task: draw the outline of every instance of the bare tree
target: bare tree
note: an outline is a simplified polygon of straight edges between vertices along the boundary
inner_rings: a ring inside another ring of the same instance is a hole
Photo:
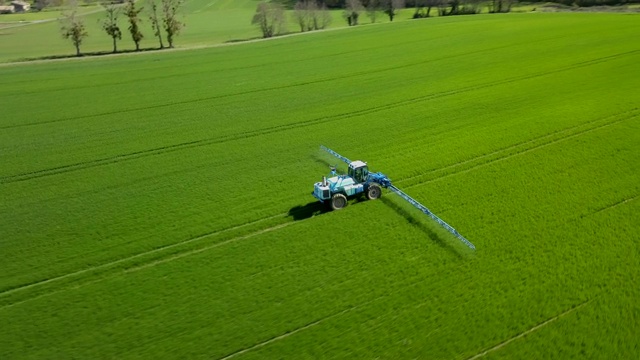
[[[423,18],[430,17],[430,13],[433,7],[438,7],[443,4],[448,0],[415,0],[415,10],[413,18]]]
[[[503,13],[510,12],[511,7],[513,2],[512,0],[491,0],[488,4],[489,12],[492,13]]]
[[[441,5],[439,5],[439,15],[445,16],[452,15],[456,15],[477,14],[481,12],[480,5],[480,0],[443,0]],[[447,5],[451,7],[448,12],[446,9]]]
[[[393,21],[394,18],[397,14],[399,9],[404,8],[405,4],[405,0],[382,0],[382,4],[383,12],[389,16],[390,21]]]
[[[154,35],[158,38],[160,46],[160,50],[164,48],[162,37],[162,32],[161,19],[158,15],[158,0],[148,0],[149,10],[149,19],[151,22],[152,30],[154,31]]]
[[[101,3],[105,10],[105,17],[102,21],[102,29],[112,38],[113,44],[113,53],[117,53],[117,40],[121,39],[122,35],[121,31],[118,25],[118,18],[120,11],[120,7],[114,3],[109,1],[104,1]]]
[[[308,1],[298,1],[294,7],[294,17],[300,28],[300,31],[303,32],[307,30],[307,26],[309,14],[307,7]]]
[[[317,2],[314,0],[309,0],[309,13],[310,15],[308,24],[308,29],[318,30],[320,29],[324,29],[332,22],[332,17],[330,12],[324,2],[324,1]]]
[[[318,5],[315,0],[306,0],[307,5],[306,6],[308,15],[307,28],[308,31],[314,30],[318,30],[320,25],[319,22],[319,9]]]
[[[331,14],[326,5],[323,2],[319,9],[318,13],[319,29],[325,29],[331,23],[332,19],[332,18]]]
[[[444,0],[425,0],[425,4],[427,9],[425,18],[426,17],[429,17],[431,9],[435,7],[437,8],[438,7],[446,1]]]
[[[379,0],[369,0],[367,5],[366,8],[367,15],[371,21],[371,23],[375,23],[377,18],[377,16],[379,9]]]
[[[72,2],[70,10],[63,12],[61,22],[61,31],[63,38],[71,40],[76,50],[76,55],[81,57],[80,47],[84,38],[88,36],[84,23],[81,17],[78,16],[77,11],[77,3]]]
[[[329,12],[324,4],[320,5],[314,0],[299,0],[294,7],[294,17],[299,26],[300,26],[301,32],[314,30],[323,29],[330,23],[331,17]]]
[[[459,4],[459,1],[457,0],[443,0],[437,5],[438,9],[438,15],[440,16],[447,15],[447,7],[448,7],[450,3],[454,3]]]
[[[364,8],[360,0],[345,0],[345,9],[343,13],[343,17],[348,21],[349,26],[353,26],[358,25],[358,19],[360,15]]]
[[[258,3],[256,10],[251,23],[258,26],[262,33],[264,38],[268,38],[281,33],[285,28],[285,23],[286,19],[284,9],[279,3],[263,2]]]
[[[139,46],[140,42],[144,36],[141,31],[139,26],[142,20],[139,16],[140,13],[143,9],[143,7],[139,8],[136,8],[135,0],[126,0],[124,10],[125,15],[128,17],[129,23],[129,30],[136,47],[136,51],[140,50]]]
[[[412,17],[415,19],[417,18],[421,18],[425,17],[424,14],[424,9],[426,0],[415,0],[414,3],[414,13]]]
[[[161,0],[162,2],[163,21],[164,29],[167,34],[167,39],[170,48],[174,48],[174,36],[178,35],[183,27],[184,27],[184,23],[178,19],[178,14],[181,7],[184,3],[184,0]]]
[[[481,11],[482,0],[464,0],[462,1],[463,5],[464,13],[467,14],[479,14]]]

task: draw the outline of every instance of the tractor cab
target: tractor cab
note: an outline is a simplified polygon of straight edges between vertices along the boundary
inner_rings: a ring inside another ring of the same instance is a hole
[[[368,179],[369,172],[367,164],[364,162],[357,160],[349,163],[348,168],[348,176],[354,179],[355,183],[362,183],[367,181]]]

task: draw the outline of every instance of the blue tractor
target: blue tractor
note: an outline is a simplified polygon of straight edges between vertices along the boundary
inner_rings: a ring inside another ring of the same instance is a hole
[[[459,239],[470,248],[475,250],[475,246],[460,234],[452,227],[434,214],[426,207],[393,185],[388,177],[382,173],[378,172],[370,172],[367,163],[359,160],[353,161],[322,145],[321,149],[329,153],[339,159],[348,164],[348,171],[347,175],[338,175],[334,167],[332,167],[332,177],[323,177],[322,181],[314,184],[314,190],[311,194],[321,202],[329,205],[331,209],[336,210],[344,208],[347,204],[348,198],[359,196],[364,193],[368,200],[373,200],[378,199],[382,194],[382,188],[386,188],[395,193],[425,214],[429,216],[441,226]]]
[[[390,181],[383,174],[377,173],[370,173],[366,162],[358,161],[348,161],[348,175],[337,175],[334,168],[332,168],[332,177],[323,177],[322,182],[318,182],[314,186],[313,196],[322,202],[328,204],[333,210],[337,210],[341,209],[347,205],[347,199],[360,195],[364,193],[369,200],[378,199],[382,194],[381,185],[386,181],[390,186]]]

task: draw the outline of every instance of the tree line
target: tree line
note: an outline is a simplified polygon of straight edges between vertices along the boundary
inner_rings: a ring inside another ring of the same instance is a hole
[[[301,31],[319,30],[325,28],[331,20],[329,9],[343,9],[343,17],[349,26],[359,25],[363,12],[372,22],[376,22],[378,14],[386,14],[391,22],[401,8],[414,8],[413,18],[426,18],[435,13],[439,16],[445,16],[479,14],[485,5],[489,13],[509,13],[516,0],[273,0],[259,3],[251,24],[258,25],[265,38],[277,35],[286,31],[286,22],[285,9],[293,9],[293,16]],[[555,0],[556,2],[567,5],[578,6],[621,5],[632,3],[640,3],[640,0]],[[530,0],[534,2],[545,2],[548,0]]]
[[[620,5],[636,3],[640,3],[640,0],[555,0],[551,2],[555,2],[567,5],[586,6],[611,5]],[[322,2],[330,9],[343,9],[348,1],[349,0],[323,0]],[[412,8],[421,6],[426,7],[424,4],[425,0],[405,0],[405,4],[407,8]],[[274,0],[288,8],[292,8],[298,0]],[[543,3],[550,2],[547,0],[527,0],[528,2],[535,3]],[[491,8],[493,1],[491,0],[485,0],[484,3],[488,3],[487,5]],[[363,5],[367,7],[369,1],[365,0],[362,0]],[[431,7],[437,8],[437,5]]]
[[[140,51],[140,44],[144,36],[140,26],[145,16],[150,22],[154,37],[158,39],[160,49],[166,48],[162,37],[164,32],[169,48],[174,48],[174,39],[186,24],[178,17],[185,0],[146,0],[147,10],[142,6],[138,6],[135,0],[127,0],[123,2],[108,0],[102,0],[100,3],[105,11],[104,16],[100,21],[104,32],[111,38],[113,46],[113,53],[117,53],[117,41],[122,39],[123,31],[120,24],[120,19],[124,17],[128,25],[127,29],[135,46],[136,51]],[[70,40],[75,47],[77,56],[81,56],[81,46],[85,38],[89,36],[83,18],[78,13],[78,4],[73,2],[63,14],[60,30],[63,38]]]
[[[293,10],[293,17],[301,32],[324,29],[329,25],[332,19],[329,4],[335,7],[336,2],[312,0],[298,0],[292,4],[288,0],[282,1],[263,1],[258,4],[251,23],[259,27],[265,39],[285,32],[287,23],[286,10],[289,4]],[[378,12],[385,13],[392,22],[399,10],[405,6],[405,0],[364,0],[344,0],[343,17],[349,26],[358,25],[361,14],[365,11],[371,22],[375,22]]]
[[[383,14],[393,21],[400,9],[407,7],[414,7],[413,18],[421,18],[430,17],[434,8],[439,16],[474,14],[480,13],[482,4],[486,4],[490,13],[509,12],[514,0],[462,0],[274,0],[260,2],[252,19],[252,24],[258,26],[265,38],[271,37],[286,32],[286,9],[292,9],[293,17],[301,32],[323,29],[327,27],[332,19],[328,9],[341,8],[343,17],[349,26],[359,25],[363,14],[369,18],[370,22],[375,23],[379,14]],[[597,1],[595,0],[577,0],[581,1]]]

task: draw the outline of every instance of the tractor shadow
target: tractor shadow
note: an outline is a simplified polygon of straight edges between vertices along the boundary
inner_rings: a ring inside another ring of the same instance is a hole
[[[317,201],[301,206],[296,206],[290,209],[287,215],[291,217],[296,221],[307,219],[316,216],[323,214],[331,210],[324,204]]]
[[[409,223],[417,228],[423,232],[435,243],[442,248],[446,250],[456,256],[457,258],[462,259],[463,257],[459,249],[453,246],[442,238],[441,236],[431,229],[410,212],[388,198],[382,197],[378,199],[391,208],[395,211],[401,216],[405,218]]]
[[[323,204],[318,201],[314,201],[304,205],[295,206],[288,211],[288,216],[292,217],[294,221],[304,220],[313,217],[321,215],[332,211],[328,204]],[[367,202],[366,198],[364,196],[348,199],[348,206],[352,206],[361,202]]]
[[[332,211],[328,204],[324,204],[316,200],[305,205],[300,205],[292,207],[288,212],[288,216],[293,218],[294,221],[304,220],[316,216]],[[311,155],[310,158],[316,163],[321,165],[327,169],[326,176],[330,176],[329,171],[331,167],[341,165],[339,164],[344,164],[338,161],[332,163],[326,160],[323,156],[317,155]],[[350,205],[365,201],[360,196],[352,199],[348,199],[348,204]]]

